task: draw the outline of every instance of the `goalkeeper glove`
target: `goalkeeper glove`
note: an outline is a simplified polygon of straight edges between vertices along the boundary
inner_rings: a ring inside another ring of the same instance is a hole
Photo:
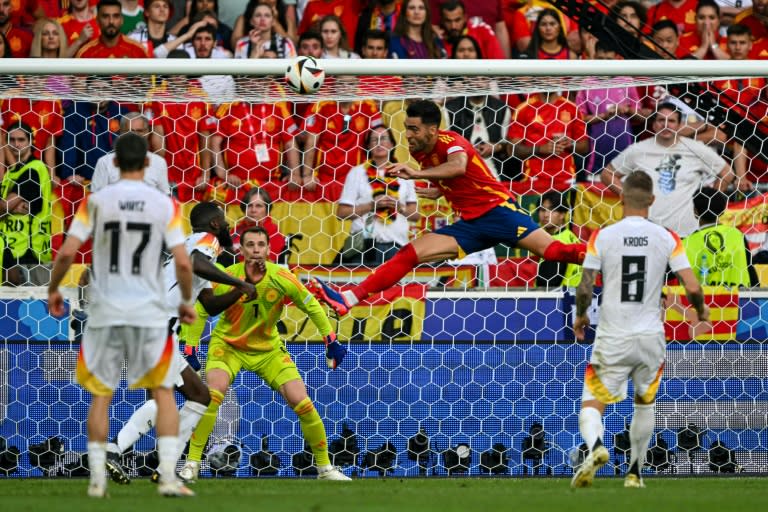
[[[328,367],[335,370],[342,362],[348,351],[346,347],[340,344],[335,333],[331,332],[330,334],[324,337],[326,348],[326,362]]]
[[[183,354],[186,361],[192,369],[196,372],[201,369],[201,363],[198,357],[197,352],[197,347],[188,345],[185,344],[182,349]]]

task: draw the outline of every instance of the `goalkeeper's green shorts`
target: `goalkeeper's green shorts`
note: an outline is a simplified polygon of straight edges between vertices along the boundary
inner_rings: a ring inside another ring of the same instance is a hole
[[[215,368],[228,372],[231,383],[241,370],[247,370],[256,374],[264,380],[273,390],[277,390],[282,385],[293,380],[302,380],[294,362],[284,345],[267,352],[245,352],[231,345],[216,337],[212,337],[210,343],[207,354],[206,373]]]

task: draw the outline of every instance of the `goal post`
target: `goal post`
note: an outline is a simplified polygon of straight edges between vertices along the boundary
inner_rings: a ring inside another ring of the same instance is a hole
[[[359,282],[378,266],[395,239],[380,238],[373,225],[394,220],[371,209],[360,216],[342,214],[345,175],[367,159],[366,139],[380,124],[391,130],[397,161],[409,161],[404,124],[407,101],[433,98],[444,112],[444,127],[464,134],[473,144],[495,146],[485,159],[523,207],[541,223],[553,222],[559,203],[541,207],[542,196],[556,184],[570,211],[560,220],[580,239],[621,217],[619,198],[600,183],[599,170],[628,146],[649,137],[647,120],[659,102],[673,101],[691,138],[698,137],[755,186],[741,188],[736,181],[721,222],[740,228],[755,256],[768,239],[768,198],[765,185],[768,94],[761,61],[466,61],[321,60],[327,79],[318,94],[296,95],[283,86],[287,60],[146,60],[0,59],[0,91],[3,140],[19,120],[33,128],[32,155],[53,167],[48,221],[53,252],[60,246],[71,213],[87,192],[96,154],[106,155],[126,113],[137,112],[148,118],[151,146],[167,164],[170,189],[187,213],[201,199],[221,202],[234,229],[257,214],[244,203],[245,189],[267,189],[271,202],[258,195],[281,240],[271,255],[301,278],[318,275],[341,287]],[[316,331],[294,307],[283,317],[280,330],[325,423],[331,447],[346,471],[360,475],[571,474],[579,448],[578,408],[589,345],[573,341],[573,290],[560,267],[543,280],[539,261],[513,248],[501,246],[468,259],[418,267],[394,288],[357,307],[334,326],[351,351],[339,370],[328,372]],[[654,446],[668,445],[669,462],[645,470],[662,474],[709,473],[731,467],[709,459],[709,448],[718,440],[734,451],[738,465],[750,473],[768,474],[765,381],[768,293],[758,290],[712,288],[706,290],[716,313],[717,333],[686,340],[681,309],[668,309],[669,356],[659,392]],[[4,469],[0,442],[0,476],[82,475],[79,455],[85,451],[87,396],[73,381],[82,314],[53,324],[39,295],[25,296],[18,287],[0,287],[0,437],[23,453],[14,472]],[[237,378],[221,409],[211,444],[235,443],[242,453],[237,476],[259,475],[263,435],[280,461],[279,476],[301,475],[302,436],[294,415],[260,379],[246,373]],[[452,211],[444,201],[422,198],[413,188],[419,219],[403,225],[405,240],[452,222]],[[627,469],[619,440],[632,411],[628,401],[607,410],[605,442],[612,454],[607,473]],[[518,145],[533,147],[564,135],[575,142],[561,159],[533,165],[534,152],[517,152]],[[111,437],[145,398],[142,392],[120,391],[111,410]],[[147,473],[155,439],[150,433],[124,461],[134,476]],[[291,171],[309,164],[317,174],[345,169],[320,188],[296,187]],[[54,453],[52,466],[33,465],[28,447],[61,436],[66,453]],[[368,191],[360,204],[391,190],[366,170],[360,179]],[[67,280],[75,310],[78,278],[90,259],[85,251]],[[186,80],[199,76],[226,77],[206,90]],[[428,440],[423,457],[408,451],[422,429]],[[3,148],[6,182],[15,163],[10,148]],[[694,450],[685,447],[686,431],[701,442]],[[0,219],[5,231],[13,231],[13,215]],[[383,455],[387,442],[396,448],[394,461]],[[768,268],[755,266],[762,283],[768,282]],[[341,112],[335,102],[363,104]],[[550,178],[561,171],[569,175],[562,181]],[[557,116],[547,99],[557,98]],[[210,171],[207,184],[196,181]]]

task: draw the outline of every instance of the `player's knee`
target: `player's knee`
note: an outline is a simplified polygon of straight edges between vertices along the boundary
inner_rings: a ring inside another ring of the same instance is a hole
[[[206,406],[211,402],[210,393],[208,388],[202,381],[198,375],[191,368],[187,367],[182,374],[184,381],[183,386],[179,389],[186,399],[199,403]]]

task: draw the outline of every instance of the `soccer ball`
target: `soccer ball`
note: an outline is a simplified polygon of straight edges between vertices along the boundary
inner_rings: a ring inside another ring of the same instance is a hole
[[[285,82],[293,91],[299,94],[309,94],[317,92],[323,85],[325,77],[325,72],[316,59],[309,56],[302,56],[294,60],[287,68],[285,74]]]

